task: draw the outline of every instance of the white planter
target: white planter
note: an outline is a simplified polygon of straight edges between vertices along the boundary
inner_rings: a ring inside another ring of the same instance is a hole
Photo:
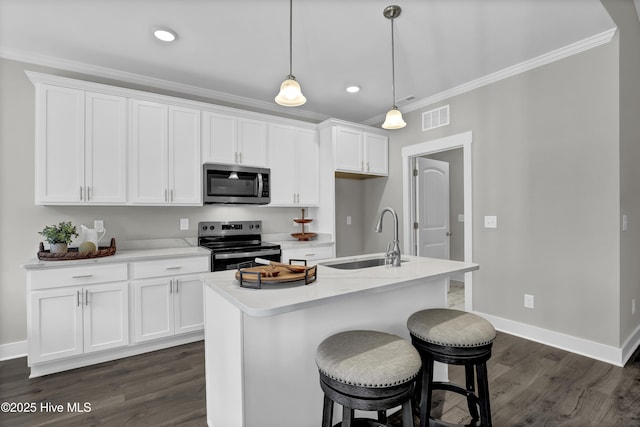
[[[66,254],[68,251],[67,243],[53,243],[51,244],[50,245],[50,252],[52,253]]]

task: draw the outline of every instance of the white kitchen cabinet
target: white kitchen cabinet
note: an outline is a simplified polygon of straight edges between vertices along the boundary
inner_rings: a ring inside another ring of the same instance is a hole
[[[134,341],[142,342],[203,329],[203,322],[202,283],[194,273],[201,273],[209,271],[209,256],[204,257],[138,262],[132,264],[133,278],[137,280],[132,283],[133,295],[134,330]]]
[[[131,117],[130,184],[130,203],[135,204],[160,205],[202,205],[202,170],[200,158],[200,110],[185,108],[148,101],[130,100]]]
[[[124,204],[126,200],[126,155],[127,139],[126,98],[122,97],[38,83],[36,87],[36,181],[35,204],[65,204],[69,205],[88,204],[100,205],[115,204]]]
[[[129,343],[128,300],[128,284],[124,282],[50,289],[32,292],[30,296],[30,314],[29,363],[38,363],[81,354],[125,346]]]
[[[335,258],[334,251],[334,244],[320,246],[316,245],[306,245],[300,242],[299,247],[291,248],[283,248],[281,258],[283,263],[289,263],[290,259],[306,260],[308,265],[315,265],[320,260]]]
[[[344,126],[335,126],[333,136],[335,168],[336,172],[354,173],[359,174],[384,176],[388,176],[388,137],[383,135],[365,131],[358,128],[352,128]]]
[[[270,206],[299,206],[303,207],[318,206],[319,200],[319,149],[317,131],[278,124],[271,124],[269,128],[269,154],[271,174],[271,199]]]
[[[239,164],[263,167],[267,166],[267,122],[211,112],[203,112],[202,137],[202,162],[233,164]]]

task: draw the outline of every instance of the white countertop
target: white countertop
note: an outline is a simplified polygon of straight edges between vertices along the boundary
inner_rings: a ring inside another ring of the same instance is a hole
[[[307,248],[312,247],[325,246],[329,246],[334,244],[331,234],[318,233],[316,237],[307,241],[301,241],[294,238],[289,234],[283,233],[276,234],[262,234],[262,240],[268,242],[281,245],[281,249],[293,249],[303,247]]]
[[[127,241],[123,241],[122,244],[116,243],[116,251],[115,255],[87,259],[75,260],[67,260],[49,261],[33,258],[22,264],[22,268],[27,269],[43,269],[58,268],[91,264],[117,263],[167,258],[186,257],[205,255],[210,255],[210,250],[194,245],[192,239],[149,239],[151,240]]]
[[[409,286],[420,280],[444,277],[456,273],[462,273],[479,269],[479,264],[411,256],[403,256],[402,267],[382,266],[350,270],[344,270],[318,265],[317,280],[311,284],[294,286],[288,283],[267,285],[262,289],[241,288],[235,277],[235,270],[209,273],[199,276],[208,288],[219,294],[245,313],[254,317],[272,316],[328,302],[334,299],[365,293],[389,291],[391,287]],[[348,261],[384,257],[384,254],[369,254],[352,257],[337,258],[326,262],[339,260]]]

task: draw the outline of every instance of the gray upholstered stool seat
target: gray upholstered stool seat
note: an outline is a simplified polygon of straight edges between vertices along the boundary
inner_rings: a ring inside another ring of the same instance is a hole
[[[433,390],[444,390],[461,394],[466,396],[470,414],[474,425],[479,421],[483,427],[491,427],[491,420],[486,362],[491,357],[491,348],[496,335],[494,327],[484,318],[467,312],[449,309],[427,309],[412,314],[407,321],[407,326],[410,332],[413,345],[417,348],[422,358],[423,370],[418,396],[420,413],[420,427],[431,425],[438,424],[438,420],[433,420],[430,415]],[[465,366],[466,389],[449,382],[433,382],[433,361]],[[477,396],[475,387],[476,375],[478,385]]]
[[[414,391],[414,382],[421,368],[421,358],[415,348],[407,341],[397,336],[383,332],[364,330],[355,330],[338,333],[327,338],[318,346],[316,353],[316,363],[319,369],[321,386],[325,394],[322,427],[330,427],[333,416],[333,402],[343,405],[343,417],[342,426],[361,425],[386,425],[386,410],[402,404],[403,410],[403,426],[413,427],[411,401]],[[357,422],[353,419],[354,409],[378,412],[378,420],[361,420]]]

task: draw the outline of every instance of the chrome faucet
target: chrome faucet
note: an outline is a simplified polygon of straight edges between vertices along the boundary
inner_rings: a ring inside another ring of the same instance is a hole
[[[386,212],[390,212],[393,218],[394,222],[394,238],[393,243],[388,244],[385,259],[391,261],[391,264],[395,267],[400,267],[401,263],[401,254],[399,245],[398,232],[399,225],[398,224],[398,218],[396,213],[392,207],[386,207],[381,211],[380,216],[376,225],[375,230],[377,232],[382,232],[382,220]],[[394,247],[391,250],[391,245]]]

